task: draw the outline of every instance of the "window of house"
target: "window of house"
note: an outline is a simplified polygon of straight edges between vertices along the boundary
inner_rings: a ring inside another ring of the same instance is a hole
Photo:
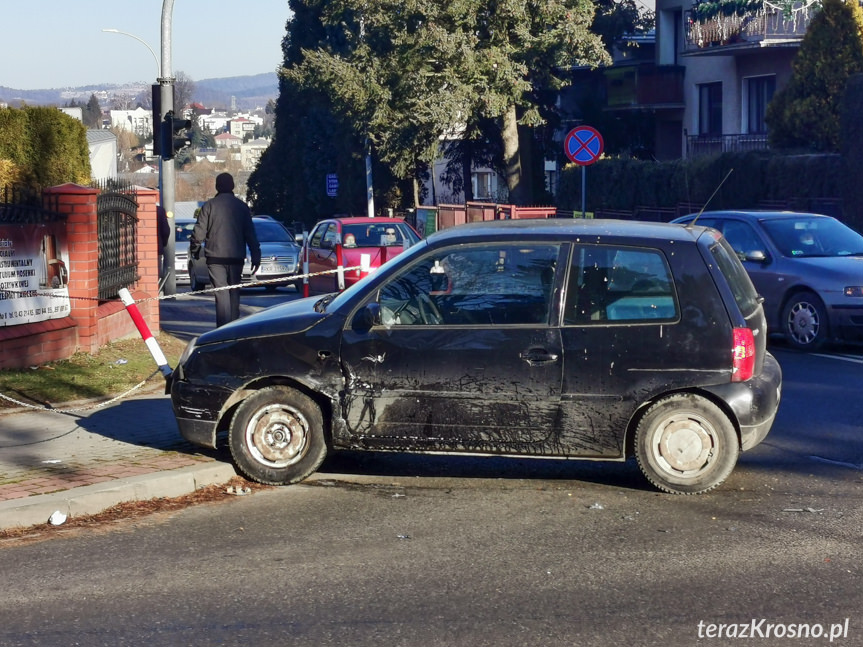
[[[492,173],[488,172],[472,172],[473,193],[475,198],[478,199],[491,199],[492,195]]]
[[[774,75],[750,78],[746,79],[747,101],[747,132],[751,134],[762,134],[767,132],[765,117],[767,106],[775,94],[776,80]]]
[[[704,135],[722,135],[722,82],[715,83],[703,84],[698,85],[699,105],[699,134]]]

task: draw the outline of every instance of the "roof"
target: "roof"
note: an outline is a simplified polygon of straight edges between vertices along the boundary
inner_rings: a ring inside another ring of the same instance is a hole
[[[109,130],[99,129],[87,129],[86,134],[88,144],[117,142],[117,138],[115,134]]]
[[[549,219],[531,219],[499,220],[470,223],[441,230],[429,236],[428,240],[442,242],[452,239],[497,236],[504,238],[527,235],[534,235],[551,238],[557,237],[576,238],[583,243],[600,242],[604,239],[630,238],[648,240],[662,240],[672,242],[692,242],[698,235],[691,229],[678,224],[623,220],[568,218],[551,218]],[[695,230],[704,230],[701,226]]]

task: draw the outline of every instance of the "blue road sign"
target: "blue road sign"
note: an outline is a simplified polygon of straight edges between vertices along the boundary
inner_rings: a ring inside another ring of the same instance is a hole
[[[582,125],[571,130],[566,136],[564,142],[564,149],[565,153],[570,160],[577,165],[586,166],[592,164],[598,160],[604,149],[604,143],[601,135],[597,130],[589,126]]]

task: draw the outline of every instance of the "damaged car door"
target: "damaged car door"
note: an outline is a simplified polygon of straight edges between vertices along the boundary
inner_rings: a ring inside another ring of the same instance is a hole
[[[563,358],[557,306],[561,280],[556,269],[565,267],[563,244],[544,242],[506,243],[452,246],[423,255],[391,277],[360,306],[344,330],[340,352],[345,381],[342,414],[354,444],[377,449],[414,449],[541,454],[558,427]]]

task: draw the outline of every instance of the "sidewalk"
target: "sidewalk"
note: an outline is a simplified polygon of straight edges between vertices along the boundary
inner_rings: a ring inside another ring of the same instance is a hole
[[[56,510],[70,516],[94,514],[122,502],[185,495],[208,485],[225,483],[236,475],[228,454],[193,446],[182,439],[178,432],[169,397],[163,394],[164,383],[155,379],[148,390],[105,407],[70,413],[22,408],[0,413],[0,529],[45,524]]]

